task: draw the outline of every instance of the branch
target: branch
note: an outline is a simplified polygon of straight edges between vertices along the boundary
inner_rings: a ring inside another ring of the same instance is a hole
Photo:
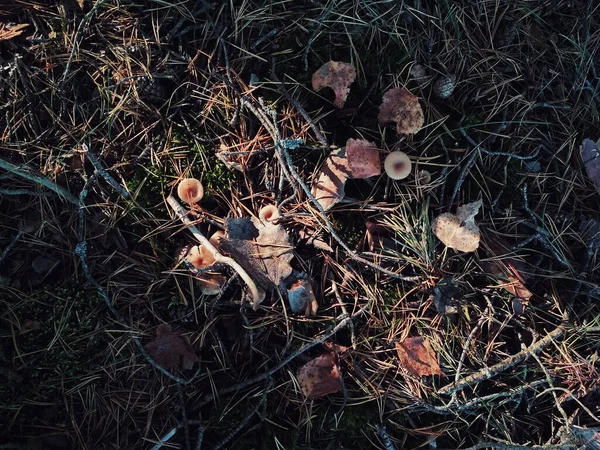
[[[166,200],[169,205],[173,210],[175,214],[187,227],[201,244],[211,252],[215,259],[215,262],[225,264],[229,266],[238,273],[247,285],[253,297],[253,309],[256,310],[261,300],[261,296],[255,283],[245,270],[233,259],[222,255],[198,229],[188,217],[188,211],[171,195],[169,195]]]

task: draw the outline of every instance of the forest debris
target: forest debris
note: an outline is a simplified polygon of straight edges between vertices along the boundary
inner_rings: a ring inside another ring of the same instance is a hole
[[[396,342],[396,348],[400,361],[400,365],[412,375],[418,377],[443,374],[437,361],[437,356],[428,341],[419,336],[415,337],[409,338],[400,343]]]
[[[257,238],[259,235],[259,231],[252,221],[247,217],[243,217],[241,218],[230,218],[226,219],[225,224],[227,235],[230,239],[237,240],[251,240]]]
[[[0,23],[0,41],[9,40],[22,34],[29,24],[14,24]]]
[[[198,358],[186,337],[177,332],[172,330],[172,327],[168,324],[161,324],[156,331],[157,337],[144,346],[154,361],[167,370],[181,365],[187,370],[191,369]]]
[[[325,87],[330,87],[335,93],[334,105],[339,108],[343,108],[345,101],[350,90],[350,86],[354,81],[356,77],[356,70],[353,65],[348,63],[335,61],[329,61],[320,67],[312,76],[312,87],[314,91],[319,91]]]
[[[262,220],[252,217],[251,219],[230,219],[227,223],[228,238],[221,238],[219,242],[219,249],[229,253],[250,275],[256,282],[266,289],[271,289],[275,287],[280,287],[285,279],[293,272],[290,263],[293,258],[292,248],[288,234],[282,225]],[[247,233],[251,225],[256,231],[256,239],[252,241],[250,236],[254,236],[255,232]],[[237,226],[232,228],[229,224],[234,220]],[[244,224],[241,228],[237,228],[239,224]],[[238,232],[241,229],[245,232]]]
[[[600,428],[593,428],[581,427],[573,425],[568,425],[569,434],[575,439],[575,443],[578,448],[593,450],[600,450]],[[567,436],[566,443],[570,442]]]
[[[412,94],[406,89],[399,87],[390,89],[384,93],[378,116],[379,123],[383,125],[395,123],[397,133],[402,134],[413,134],[418,132],[424,125],[424,114],[417,97]]]
[[[440,98],[445,99],[450,97],[454,91],[456,84],[456,75],[441,76],[433,85],[433,90],[434,94]]]
[[[363,139],[351,139],[346,142],[346,156],[350,173],[353,178],[367,178],[381,175],[381,164],[379,150],[376,144]]]
[[[304,313],[308,317],[315,316],[318,308],[318,303],[316,299],[310,282],[306,280],[298,280],[287,290],[289,303],[292,311],[295,313],[300,314]]]
[[[341,148],[331,152],[321,169],[312,188],[312,194],[326,211],[344,198],[345,192],[344,187],[347,180],[351,175],[346,156],[345,148]]]
[[[580,153],[588,176],[591,180],[598,191],[600,191],[600,154],[597,143],[590,139],[585,138],[583,142]]]
[[[39,274],[46,275],[50,273],[59,263],[59,261],[39,255],[32,261],[31,265],[34,271]]]
[[[449,213],[445,213],[435,218],[431,226],[434,233],[446,246],[460,251],[469,252],[473,252],[479,247],[480,237],[480,231],[478,225],[475,223],[474,218],[482,204],[481,200],[458,207],[456,214]]]
[[[332,353],[326,353],[305,364],[298,370],[297,377],[302,391],[307,398],[315,398],[322,397],[331,393],[335,393],[341,391],[342,385],[339,372],[336,365],[336,356]]]

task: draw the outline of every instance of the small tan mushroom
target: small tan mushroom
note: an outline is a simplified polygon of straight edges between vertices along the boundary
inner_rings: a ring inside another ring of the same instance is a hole
[[[215,262],[215,259],[211,252],[202,245],[198,245],[191,248],[186,257],[189,263],[190,263],[197,269],[201,269],[207,267],[211,265]]]
[[[195,280],[196,285],[200,288],[201,292],[205,295],[215,295],[219,294],[226,282],[226,277],[219,274],[213,275],[205,275],[197,276]]]
[[[182,180],[179,184],[177,188],[177,193],[180,199],[185,202],[189,204],[197,203],[202,199],[204,194],[204,190],[202,185],[199,180],[192,178],[187,178]]]
[[[411,173],[412,165],[409,157],[403,152],[397,151],[389,153],[384,162],[384,169],[387,175],[394,180],[400,180],[406,178]]]
[[[421,170],[417,172],[417,179],[419,184],[422,185],[426,185],[430,183],[432,178],[430,172],[429,172],[425,170]]]
[[[275,205],[267,205],[260,209],[259,214],[259,218],[264,221],[269,222],[271,222],[275,220],[280,217],[279,211]]]

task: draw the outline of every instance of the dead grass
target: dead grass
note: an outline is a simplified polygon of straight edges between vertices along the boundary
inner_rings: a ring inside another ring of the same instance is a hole
[[[321,3],[245,1],[226,2],[109,1],[45,4],[19,1],[5,8],[9,23],[30,24],[19,36],[0,42],[0,158],[40,173],[76,195],[87,185],[84,238],[87,242],[87,264],[123,319],[118,321],[86,278],[76,252],[81,230],[77,209],[38,185],[0,170],[0,359],[2,444],[36,448],[152,448],[175,428],[164,448],[258,448],[387,448],[377,426],[384,423],[389,439],[399,448],[469,448],[538,446],[576,448],[559,437],[566,426],[599,427],[598,392],[598,197],[578,155],[583,137],[598,138],[598,59],[600,12],[594,2],[534,1],[391,2],[367,0],[332,0]],[[163,201],[181,178],[194,175],[208,188],[197,225],[208,236],[227,218],[249,216],[266,204],[284,202],[282,222],[296,243],[294,268],[310,277],[321,309],[314,319],[292,315],[279,295],[270,295],[257,312],[248,309],[243,283],[234,279],[221,297],[202,297],[189,272],[177,264],[177,251],[191,240]],[[242,104],[243,99],[275,114],[281,139],[301,138],[304,144],[290,152],[294,167],[308,185],[327,155],[310,125],[316,126],[332,145],[342,146],[350,136],[373,140],[382,150],[403,150],[432,175],[431,183],[378,179],[349,181],[346,200],[328,214],[343,242],[370,262],[420,281],[401,281],[357,262],[329,234],[319,211],[287,178],[270,133]],[[338,318],[357,314],[355,319],[326,342],[338,345],[345,389],[321,399],[305,400],[294,375],[298,367],[327,348],[317,344],[268,376],[260,377],[301,348],[330,331]],[[132,344],[132,335],[147,343],[163,321],[183,328],[200,360],[197,372],[176,374],[193,382],[181,385],[159,373]],[[430,232],[431,218],[481,197],[484,207],[478,218],[486,244],[472,255],[445,249]],[[424,130],[409,139],[377,124],[376,118],[383,91],[401,85],[419,97],[427,120]],[[343,111],[333,109],[331,92],[310,90],[311,73],[329,59],[351,62],[359,73]],[[415,378],[399,366],[395,343],[420,334],[436,351],[444,376]],[[444,388],[531,347],[562,324],[567,316],[566,332],[533,355],[451,395]],[[489,268],[516,266],[532,296],[522,314],[516,314],[512,296],[503,286],[507,276]],[[85,143],[129,195],[124,199],[102,176],[86,185],[94,171],[81,150]],[[432,89],[439,76],[456,75],[457,87],[449,99],[438,99]],[[367,240],[366,221],[383,225],[383,248]],[[272,71],[311,118],[312,124],[281,93]],[[334,249],[332,253],[313,247],[307,238],[316,234]],[[410,71],[418,63],[427,75],[415,80]],[[243,170],[230,169],[216,156],[217,152]],[[46,268],[36,272],[31,264],[41,256]]]

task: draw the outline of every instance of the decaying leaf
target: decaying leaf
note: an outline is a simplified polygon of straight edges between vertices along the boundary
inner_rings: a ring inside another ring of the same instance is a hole
[[[228,238],[220,238],[218,245],[219,249],[228,253],[243,267],[256,282],[266,290],[279,287],[282,283],[292,272],[290,263],[293,258],[292,248],[288,234],[282,225],[262,220],[252,216],[247,222],[254,227],[258,233],[255,240],[245,239],[256,233],[244,234],[234,234],[233,236],[243,236],[244,238],[233,238],[228,223]],[[245,224],[244,228],[248,228]]]
[[[351,175],[346,156],[345,148],[340,148],[329,155],[316,178],[316,182],[312,186],[312,193],[326,211],[344,198],[345,193],[344,190],[345,183]]]
[[[305,364],[298,370],[297,377],[302,391],[307,398],[316,398],[324,396],[331,393],[335,393],[340,391],[342,386],[339,372],[336,365],[336,359],[334,353],[326,353]]]
[[[568,425],[568,432],[563,436],[565,443],[572,443],[568,441],[574,440],[574,443],[578,448],[590,450],[600,450],[600,428],[593,428],[581,427],[574,425]]]
[[[226,230],[228,235],[230,239],[241,240],[251,240],[259,236],[259,231],[249,217],[243,217],[241,218],[230,218],[226,219],[225,224]]]
[[[480,200],[475,202],[459,207],[456,214],[449,213],[445,213],[437,217],[432,224],[432,230],[437,237],[447,246],[465,252],[473,252],[479,247],[480,237],[480,232],[479,228],[475,222],[474,218],[482,204]]]
[[[596,188],[596,189],[600,191],[600,152],[597,143],[590,139],[584,139],[581,149],[581,157],[585,167],[588,176],[591,180]]]
[[[400,365],[412,375],[418,377],[424,376],[439,375],[443,374],[438,363],[436,354],[429,343],[419,336],[405,339],[402,343],[396,343],[396,348],[400,361]]]
[[[172,330],[171,326],[167,324],[162,324],[157,329],[157,337],[144,346],[154,361],[164,368],[169,369],[182,365],[186,369],[190,370],[198,359],[187,339],[177,332]]]
[[[418,132],[424,125],[424,114],[417,97],[404,88],[393,88],[385,92],[383,98],[378,117],[379,123],[384,125],[395,123],[397,133],[402,134],[413,134]]]
[[[290,306],[293,312],[299,314],[304,314],[308,317],[316,315],[318,304],[311,285],[309,281],[305,280],[298,280],[287,290]]]
[[[345,101],[350,90],[350,86],[354,81],[356,77],[356,69],[349,63],[334,61],[329,61],[319,68],[312,76],[312,86],[314,91],[319,91],[325,87],[329,87],[334,91],[335,95],[334,105],[339,108],[343,108]]]
[[[362,139],[348,139],[346,146],[346,156],[350,173],[353,178],[367,178],[381,175],[381,164],[379,151],[376,144]]]
[[[14,37],[18,36],[23,33],[25,29],[30,25],[28,24],[6,24],[0,22],[0,41],[13,39]]]

